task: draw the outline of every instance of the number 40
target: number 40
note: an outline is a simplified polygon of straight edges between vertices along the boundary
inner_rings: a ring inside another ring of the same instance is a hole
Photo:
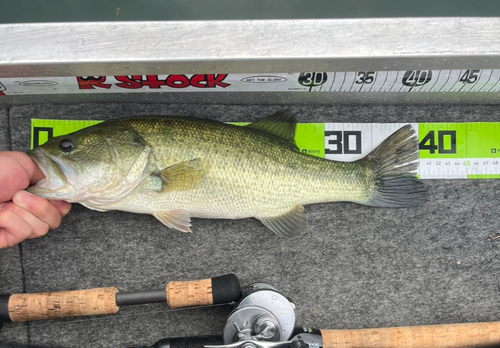
[[[419,150],[429,150],[429,154],[434,154],[437,149],[438,154],[456,154],[456,130],[441,130],[436,133],[438,133],[437,142],[435,136],[435,131],[429,131],[422,140],[419,144]],[[445,137],[449,137],[449,148],[445,148]]]

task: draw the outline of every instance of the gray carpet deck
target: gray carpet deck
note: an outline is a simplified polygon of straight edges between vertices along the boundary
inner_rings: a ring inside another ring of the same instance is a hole
[[[296,302],[297,324],[326,329],[361,328],[500,320],[500,307],[495,299],[499,296],[500,241],[488,238],[499,233],[500,180],[426,180],[431,200],[420,208],[395,210],[372,208],[349,203],[316,204],[305,207],[310,222],[308,233],[300,240],[288,241],[280,239],[255,219],[235,220],[215,220],[193,219],[193,235],[170,230],[151,216],[115,212],[99,213],[75,204],[61,226],[44,237],[23,242],[20,248],[0,249],[0,293],[54,291],[114,286],[123,291],[158,289],[170,281],[200,279],[235,272],[243,285],[258,281],[271,282]],[[50,347],[123,347],[153,343],[164,337],[220,334],[229,308],[207,308],[168,312],[165,304],[122,307],[118,314],[104,318],[70,319],[5,325],[0,338]],[[28,150],[31,118],[72,119],[107,119],[135,115],[190,115],[225,121],[252,121],[275,112],[280,106],[244,105],[81,104],[77,105],[37,105],[15,106],[0,112],[2,125],[11,124],[7,133],[5,127],[0,128],[0,148],[9,149],[9,133],[13,150]],[[455,121],[499,121],[500,106],[345,106],[318,106],[288,106],[301,122],[432,122]]]

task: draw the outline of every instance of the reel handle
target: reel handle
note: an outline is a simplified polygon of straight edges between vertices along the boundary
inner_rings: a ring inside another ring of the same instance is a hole
[[[440,325],[382,328],[351,330],[320,330],[323,341],[323,348],[369,348],[373,347],[390,348],[446,348],[479,347],[500,347],[500,322],[488,322],[484,323],[450,324]]]
[[[148,291],[126,292],[120,293],[117,288],[113,287],[57,292],[25,294],[0,295],[0,321],[7,321],[20,322],[47,319],[109,314],[117,313],[120,306],[146,303],[165,302],[172,308],[221,304],[237,301],[241,298],[241,288],[237,278],[233,273],[223,276],[200,280],[168,283],[165,289]]]

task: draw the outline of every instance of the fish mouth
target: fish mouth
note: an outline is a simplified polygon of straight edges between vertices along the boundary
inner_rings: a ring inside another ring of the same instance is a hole
[[[47,153],[40,148],[36,148],[27,152],[27,154],[38,166],[46,178],[41,180],[34,186],[29,187],[27,191],[44,198],[55,199],[64,199],[66,196],[63,191],[67,191],[68,182],[66,173],[68,172],[67,167],[61,160],[54,156]]]
[[[46,178],[47,178],[47,167],[45,157],[43,154],[42,150],[38,148],[35,148],[35,149],[28,151],[27,154],[38,166]]]

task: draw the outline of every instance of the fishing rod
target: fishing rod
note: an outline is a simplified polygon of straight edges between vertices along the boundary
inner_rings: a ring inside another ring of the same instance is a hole
[[[290,299],[281,294],[275,286],[267,283],[255,283],[243,289],[243,296],[227,318],[221,335],[211,336],[165,338],[160,340],[151,346],[131,347],[129,348],[370,348],[374,347],[383,348],[451,348],[474,347],[500,347],[500,322],[456,324],[349,330],[333,330],[315,329],[304,326],[296,326],[295,305]]]
[[[20,322],[49,319],[111,314],[118,313],[120,306],[164,302],[171,308],[230,304],[239,301],[241,297],[241,287],[238,279],[233,273],[221,276],[200,280],[169,282],[163,289],[141,291],[121,292],[115,287],[98,288],[92,289],[26,294],[27,293],[0,295],[0,322]]]
[[[346,330],[317,329],[296,325],[295,304],[290,298],[284,296],[275,286],[268,283],[254,283],[242,289],[236,275],[229,274],[224,276],[201,280],[168,283],[165,289],[149,291],[125,292],[118,292],[116,288],[108,288],[49,293],[4,295],[0,301],[1,319],[8,321],[23,321],[100,314],[111,314],[118,306],[157,302],[165,302],[173,308],[208,305],[225,304],[233,306],[220,335],[208,336],[164,338],[150,346],[130,347],[131,348],[373,348],[427,348],[500,347],[500,322],[454,324]],[[89,311],[94,305],[98,310]],[[11,309],[6,312],[6,306]]]

